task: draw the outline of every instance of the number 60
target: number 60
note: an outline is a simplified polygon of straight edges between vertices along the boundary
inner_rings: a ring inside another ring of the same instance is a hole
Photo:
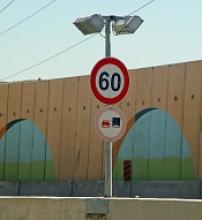
[[[120,89],[121,85],[121,78],[120,74],[116,72],[111,75],[111,79],[109,73],[104,71],[104,72],[101,73],[99,77],[99,87],[103,90],[108,90],[110,86],[113,91],[118,91]]]

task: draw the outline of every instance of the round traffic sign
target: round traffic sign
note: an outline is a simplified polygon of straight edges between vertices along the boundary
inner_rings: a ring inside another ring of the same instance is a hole
[[[90,82],[92,91],[97,99],[103,103],[108,104],[114,104],[120,101],[126,94],[128,90],[129,84],[129,78],[128,71],[126,67],[121,61],[116,58],[110,57],[98,61],[92,70],[90,78]]]
[[[113,106],[106,106],[101,109],[101,111],[100,109],[96,115],[96,131],[98,135],[102,140],[109,141],[115,141],[121,138],[122,136],[125,132],[126,128],[126,123],[127,125],[126,119],[124,115],[117,107]]]

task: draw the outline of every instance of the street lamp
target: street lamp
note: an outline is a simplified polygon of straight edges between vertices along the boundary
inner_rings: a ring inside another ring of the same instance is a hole
[[[95,14],[87,17],[79,18],[73,24],[85,35],[101,32],[105,24],[105,28],[108,22],[110,21],[110,24],[112,21],[112,28],[114,32],[118,35],[119,34],[127,34],[134,33],[139,27],[142,24],[143,20],[138,16],[113,16],[115,15],[107,16],[103,16],[99,14]]]
[[[124,16],[126,17],[116,19],[114,22],[112,27],[114,32],[118,35],[121,34],[128,34],[132,33],[131,34],[135,32],[140,26],[143,22],[143,20],[138,16]]]
[[[84,35],[96,33],[101,32],[104,26],[104,20],[102,16],[98,14],[94,14],[94,15],[86,17],[80,18],[77,19],[74,23],[74,24]]]
[[[78,18],[74,23],[75,26],[85,35],[96,33],[100,33],[103,29],[105,25],[105,56],[110,58],[111,54],[111,45],[110,41],[111,25],[113,30],[116,35],[125,34],[130,34],[135,32],[140,26],[143,22],[143,20],[138,16],[116,16],[112,15],[108,16],[103,16],[99,14],[95,14],[90,16],[82,18]],[[104,142],[104,150],[105,170],[105,196],[112,197],[112,143],[111,141],[109,142]]]

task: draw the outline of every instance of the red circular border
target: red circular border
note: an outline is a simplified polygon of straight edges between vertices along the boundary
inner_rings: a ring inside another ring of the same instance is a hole
[[[129,76],[128,71],[126,67],[121,61],[116,58],[112,57],[108,57],[103,59],[102,59],[96,63],[93,69],[92,70],[90,77],[90,83],[92,91],[97,99],[103,103],[108,104],[114,104],[120,101],[127,93],[129,86]],[[112,98],[108,98],[100,94],[96,86],[96,77],[99,70],[102,66],[106,65],[107,64],[112,64],[118,66],[121,71],[123,74],[125,82],[122,90],[118,96]]]
[[[125,116],[123,112],[117,107],[113,106],[109,105],[111,106],[105,106],[96,113],[95,119],[96,129],[95,129],[97,133],[100,138],[101,139],[105,141],[112,141],[114,142],[120,139],[124,134],[126,130],[127,125],[127,121]],[[111,137],[106,137],[100,130],[98,125],[99,117],[106,111],[113,111],[119,114],[122,120],[122,126],[121,130],[118,135]]]

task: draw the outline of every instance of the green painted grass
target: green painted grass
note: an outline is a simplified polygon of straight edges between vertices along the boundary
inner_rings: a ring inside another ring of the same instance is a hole
[[[196,172],[195,172],[192,161],[189,159],[167,158],[165,160],[161,159],[136,159],[132,161],[132,179],[135,180],[196,180],[197,178]],[[51,161],[46,161],[46,165],[43,161],[32,161],[32,163],[20,163],[8,162],[5,164],[0,162],[0,180],[3,181],[45,181],[43,180],[52,181],[57,179],[54,171],[53,162]],[[113,180],[123,180],[123,160],[117,160],[114,168],[113,169]],[[160,167],[160,172],[158,171]],[[152,170],[151,167],[151,163],[152,165]]]
[[[4,178],[4,163],[0,162],[0,180],[3,180]]]
[[[195,180],[199,179],[197,177],[197,173],[191,160],[186,159],[186,160],[184,159],[182,160],[181,161],[181,178],[184,180]]]
[[[148,178],[148,166],[149,160],[147,159],[134,159],[136,160],[132,160],[132,179],[135,180],[147,180]]]
[[[115,166],[113,170],[113,177],[112,175],[113,180],[122,180],[123,178],[123,161],[121,160],[116,160]]]
[[[32,161],[31,166],[31,181],[37,181],[44,180],[45,178],[45,162],[43,161]]]
[[[32,163],[31,180],[34,181],[47,180],[46,177],[46,175],[48,175],[51,181],[52,180],[56,180],[56,177],[53,165],[53,161],[46,161],[46,165],[44,161],[39,161],[41,162],[32,162]],[[52,169],[48,169],[48,172],[46,168],[48,167]],[[48,173],[46,173],[47,171]]]
[[[19,163],[18,167],[19,166],[18,176],[18,180],[23,181],[30,181],[31,175],[31,163]]]
[[[47,174],[49,178],[48,180],[56,180],[56,176],[54,171],[53,162],[51,161],[46,161],[46,166],[50,167],[49,168],[47,171],[48,173],[46,174],[45,172],[44,161],[33,161],[30,163],[31,162],[24,163],[8,162],[4,165],[5,164],[1,162],[0,165],[0,172],[1,170],[0,177],[0,181],[23,181],[27,182],[32,181],[42,181],[47,180],[45,177]]]
[[[164,180],[164,159],[149,159],[148,172],[148,180]]]
[[[48,181],[53,181],[57,179],[56,175],[55,174],[54,169],[53,162],[49,161],[46,161],[45,172],[45,180]]]
[[[18,179],[18,163],[12,162],[6,162],[5,167],[5,177],[4,177],[6,181],[17,181]]]
[[[135,180],[196,180],[197,176],[192,163],[191,159],[181,159],[181,160],[177,158],[165,158],[165,160],[163,159],[136,159],[132,161],[132,179]],[[123,180],[123,161],[121,160],[117,160],[115,165],[113,169],[113,179],[116,180]]]
[[[165,176],[164,179],[169,180],[180,180],[181,178],[181,171],[180,162],[180,158],[176,158],[178,157],[174,158],[165,158],[165,162],[164,173]]]

